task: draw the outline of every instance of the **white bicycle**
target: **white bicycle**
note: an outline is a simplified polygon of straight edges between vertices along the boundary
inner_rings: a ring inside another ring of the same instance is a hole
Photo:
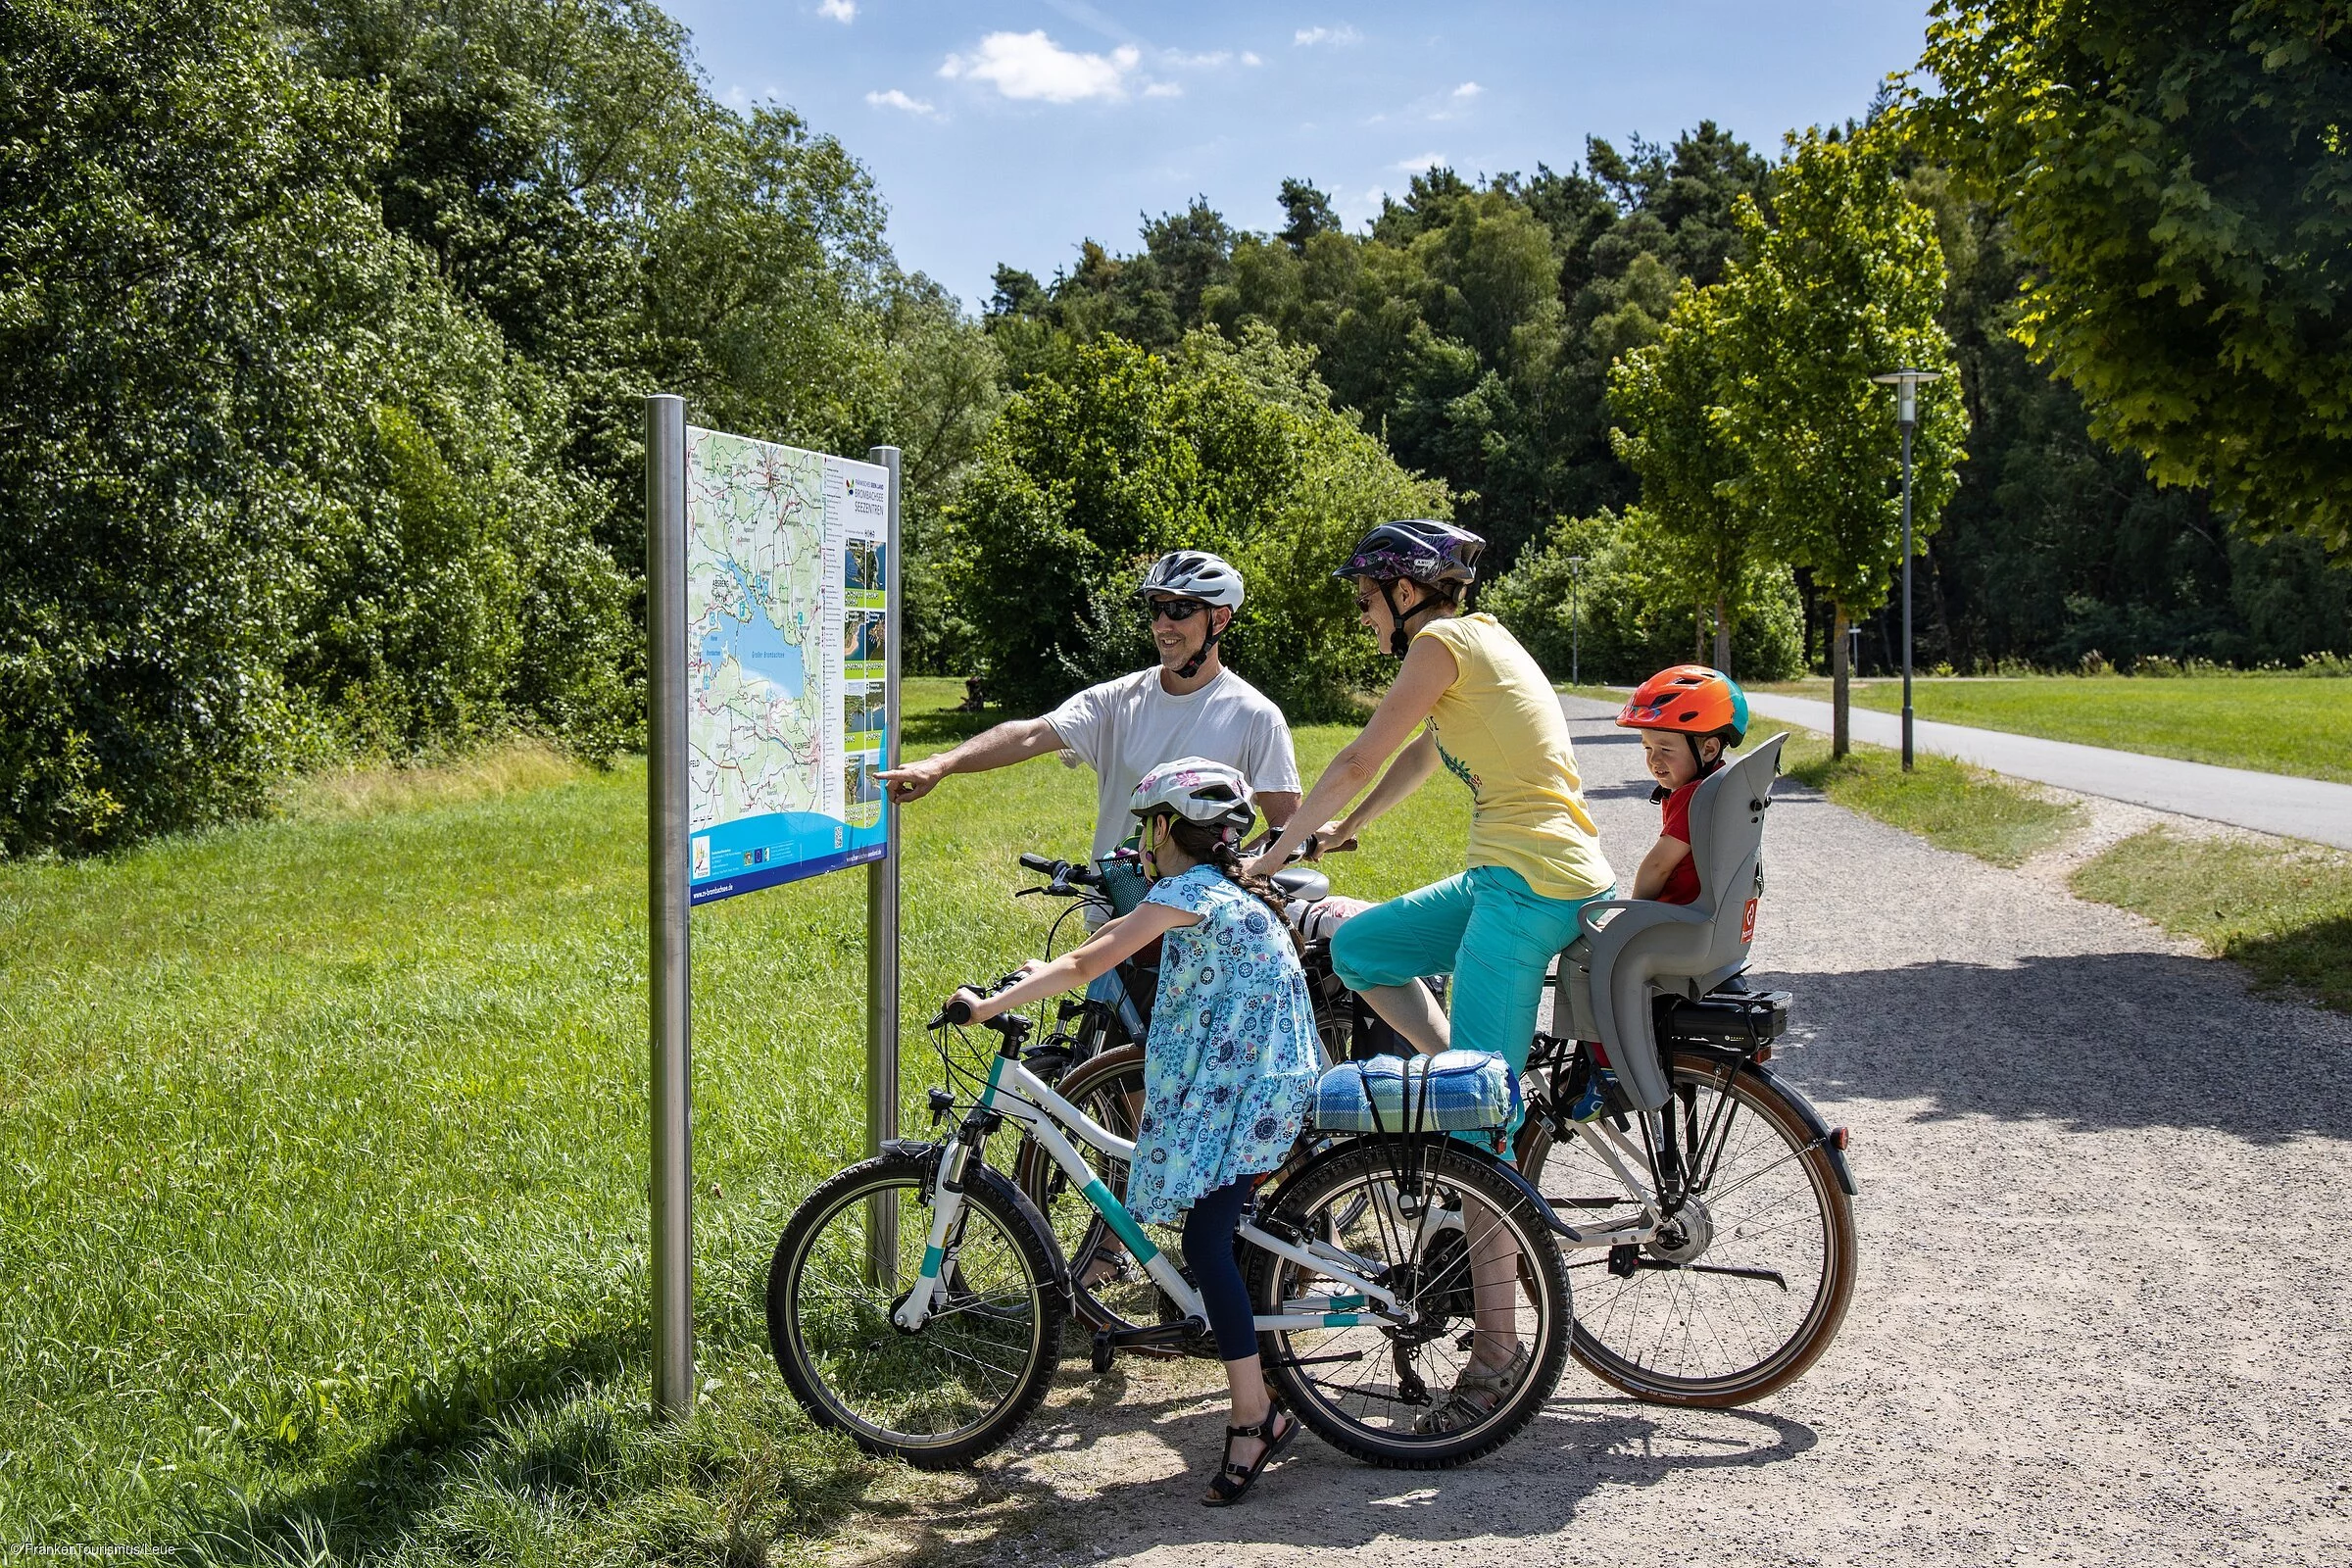
[[[902,1142],[827,1180],[801,1204],[782,1233],[766,1280],[770,1344],[788,1385],[812,1418],[873,1450],[930,1469],[965,1464],[1003,1444],[1042,1401],[1056,1366],[1072,1291],[1069,1266],[1053,1230],[1011,1179],[987,1163],[990,1138],[1009,1122],[1042,1149],[1157,1290],[1160,1322],[1095,1330],[1093,1366],[1102,1372],[1120,1350],[1188,1352],[1209,1344],[1200,1298],[1182,1267],[1130,1214],[1080,1149],[1125,1167],[1135,1145],[1100,1126],[1019,1061],[1031,1021],[1008,1013],[986,1022],[1000,1038],[981,1074],[955,1059],[951,1018],[932,1021],[943,1064],[967,1092],[931,1091],[934,1127],[961,1108],[953,1132],[936,1142]],[[1266,1186],[1239,1234],[1264,1366],[1280,1400],[1332,1446],[1370,1463],[1414,1469],[1455,1465],[1494,1450],[1527,1424],[1554,1391],[1568,1353],[1572,1326],[1567,1270],[1546,1204],[1518,1173],[1459,1139],[1401,1126],[1390,1132],[1315,1137]],[[1527,1374],[1473,1425],[1423,1432],[1469,1360],[1474,1304],[1466,1232],[1492,1224],[1516,1248],[1519,1263],[1509,1311],[1529,1357]]]

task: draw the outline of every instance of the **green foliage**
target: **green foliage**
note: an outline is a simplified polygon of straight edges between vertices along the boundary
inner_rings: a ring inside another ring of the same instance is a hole
[[[1637,683],[1661,667],[1704,657],[1699,644],[1712,624],[1711,607],[1692,598],[1686,572],[1673,556],[1675,546],[1639,508],[1621,516],[1605,512],[1593,517],[1564,521],[1481,593],[1478,606],[1498,615],[1555,680],[1569,680],[1573,669],[1586,682]],[[1802,610],[1788,568],[1759,560],[1750,562],[1736,593],[1744,608],[1734,673],[1744,682],[1787,679],[1802,670]]]
[[[1934,146],[2006,210],[2020,253],[2031,263],[2014,330],[2034,354],[2084,395],[2096,436],[2143,455],[2158,481],[2202,487],[2258,532],[2304,530],[2340,555],[2352,551],[2352,286],[2342,260],[2352,244],[2352,24],[2336,0],[2264,0],[2190,7],[2138,0],[1943,0],[1934,9],[1923,66],[1940,91],[1914,95],[1913,111]]]
[[[465,741],[519,721],[599,751],[614,744],[623,704],[615,672],[625,625],[619,578],[588,540],[582,496],[549,470],[561,409],[474,313],[451,297],[423,257],[380,226],[366,180],[391,140],[381,95],[324,78],[271,43],[266,18],[231,6],[88,4],[12,8],[5,23],[10,68],[0,115],[0,357],[13,378],[0,432],[0,854],[46,846],[80,849],[251,809],[286,768],[347,748],[404,750]]]
[[[1899,367],[1940,371],[1944,379],[1919,388],[1913,491],[1915,537],[1931,535],[1955,485],[1966,417],[1947,336],[1937,318],[1946,280],[1932,215],[1904,192],[1887,158],[1872,143],[1810,132],[1795,139],[1775,182],[1776,224],[1751,206],[1741,217],[1749,255],[1727,274],[1723,311],[1736,381],[1721,420],[1749,468],[1740,496],[1766,514],[1783,558],[1808,568],[1815,586],[1843,612],[1872,609],[1884,598],[1900,552],[1899,446],[1893,396],[1869,377]]]
[[[1500,176],[1476,189],[1444,168],[1415,176],[1404,199],[1388,203],[1367,235],[1342,233],[1324,194],[1302,179],[1283,182],[1284,228],[1272,235],[1236,234],[1203,203],[1147,224],[1142,253],[1122,258],[1088,240],[1075,270],[1045,284],[1018,270],[1001,269],[987,320],[1018,386],[1034,376],[1065,374],[1072,351],[1105,330],[1150,348],[1169,348],[1186,328],[1209,324],[1233,339],[1259,324],[1316,352],[1316,373],[1406,467],[1445,480],[1457,502],[1457,520],[1490,539],[1496,565],[1506,565],[1548,516],[1589,513],[1634,500],[1632,479],[1610,450],[1601,394],[1610,362],[1654,335],[1682,281],[1714,282],[1740,243],[1734,211],[1740,197],[1763,193],[1767,163],[1709,122],[1666,148],[1638,140],[1625,153],[1598,139],[1587,143],[1587,170]]]
[[[1062,370],[1035,375],[1006,408],[951,515],[958,602],[994,700],[1019,711],[1042,711],[1076,687],[1154,662],[1131,593],[1145,564],[1164,551],[1186,546],[1224,553],[1245,573],[1250,599],[1225,647],[1232,663],[1297,719],[1341,711],[1349,689],[1374,674],[1376,652],[1354,627],[1352,599],[1328,573],[1365,527],[1395,516],[1446,514],[1445,487],[1409,476],[1345,415],[1335,412],[1303,354],[1259,330],[1236,346],[1200,333],[1161,356],[1110,337],[1070,350]]]
[[[1727,319],[1724,285],[1685,292],[1677,301],[1658,339],[1622,357],[1611,371],[1609,408],[1630,426],[1610,432],[1618,451],[1642,480],[1642,514],[1658,547],[1656,559],[1687,588],[1681,597],[1710,608],[1716,624],[1712,663],[1727,670],[1733,666],[1736,631],[1749,611],[1747,588],[1758,582],[1776,590],[1788,584],[1787,571],[1769,570],[1769,522],[1751,479],[1748,457],[1733,437],[1733,415],[1725,400],[1739,397],[1740,368],[1735,361],[1737,324]]]
[[[918,661],[954,644],[941,600],[937,521],[1000,399],[996,350],[935,284],[899,273],[882,240],[883,207],[847,150],[777,108],[736,117],[709,97],[677,25],[645,0],[51,0],[0,11],[0,353],[12,393],[0,416],[0,854],[93,848],[256,809],[287,771],[343,756],[425,756],[520,726],[609,755],[637,717],[630,583],[642,569],[641,394],[678,390],[699,421],[840,452],[892,441],[906,451],[907,580]]]

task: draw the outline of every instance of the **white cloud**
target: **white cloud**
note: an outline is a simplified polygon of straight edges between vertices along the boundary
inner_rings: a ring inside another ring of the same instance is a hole
[[[894,88],[885,91],[867,91],[864,101],[871,107],[893,109],[924,117],[937,117],[937,111],[930,102],[914,98],[900,89]]]
[[[1184,91],[1180,84],[1170,81],[1156,81],[1145,87],[1144,96],[1151,98],[1168,98],[1181,97]]]
[[[1361,34],[1352,26],[1344,24],[1336,27],[1320,26],[1297,29],[1294,36],[1294,44],[1299,46],[1314,46],[1327,44],[1337,46],[1352,45],[1361,41]]]
[[[1254,52],[1245,51],[1240,58],[1243,65],[1247,67],[1259,67],[1264,63]]]
[[[820,16],[847,24],[853,22],[857,14],[856,0],[822,0],[817,9]]]
[[[1477,81],[1466,81],[1452,90],[1450,95],[1454,100],[1465,102],[1478,96],[1484,91],[1483,87]]]
[[[1234,58],[1230,51],[1221,50],[1192,54],[1177,50],[1164,51],[1163,58],[1168,66],[1180,68],[1214,68],[1226,65]]]
[[[1140,62],[1140,51],[1135,46],[1121,46],[1106,56],[1061,49],[1041,30],[1024,33],[998,32],[986,35],[973,55],[950,55],[937,73],[944,78],[964,78],[993,84],[1005,98],[1066,103],[1092,98],[1118,98],[1125,95],[1127,77]]]
[[[1399,160],[1393,166],[1396,171],[1409,173],[1415,173],[1446,164],[1446,156],[1441,152],[1430,152]]]

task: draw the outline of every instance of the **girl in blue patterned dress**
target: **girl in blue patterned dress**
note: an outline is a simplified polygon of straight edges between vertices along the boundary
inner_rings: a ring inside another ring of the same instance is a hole
[[[1236,846],[1254,818],[1242,775],[1222,763],[1187,757],[1147,772],[1131,798],[1152,889],[1138,908],[1103,925],[1088,943],[1061,957],[1025,966],[1020,982],[991,997],[957,991],[977,1021],[1021,1003],[1078,988],[1160,936],[1166,938],[1146,1055],[1144,1103],[1124,1201],[1137,1220],[1165,1224],[1183,1215],[1183,1255],[1197,1284],[1228,1376],[1233,1407],[1223,1461],[1202,1501],[1221,1505],[1238,1500],[1298,1431],[1298,1419],[1274,1403],[1263,1380],[1251,1309],[1233,1244],[1256,1179],[1284,1163],[1300,1130],[1323,1062],[1305,979],[1276,898],[1257,878],[1244,883]]]

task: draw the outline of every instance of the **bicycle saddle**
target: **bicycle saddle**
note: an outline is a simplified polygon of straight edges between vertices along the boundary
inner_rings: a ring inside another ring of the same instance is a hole
[[[1293,866],[1274,873],[1269,879],[1287,903],[1300,902],[1313,903],[1328,896],[1330,889],[1328,876],[1319,870],[1304,866]]]
[[[1582,933],[1560,956],[1553,1031],[1600,1041],[1630,1097],[1642,1109],[1654,1109],[1667,1101],[1667,1081],[1659,1061],[1649,998],[1660,991],[1699,998],[1739,972],[1746,960],[1762,887],[1760,857],[1763,826],[1786,732],[1769,738],[1699,784],[1690,813],[1691,856],[1699,876],[1700,896],[1690,905],[1670,905],[1648,900],[1595,900],[1581,910]]]

